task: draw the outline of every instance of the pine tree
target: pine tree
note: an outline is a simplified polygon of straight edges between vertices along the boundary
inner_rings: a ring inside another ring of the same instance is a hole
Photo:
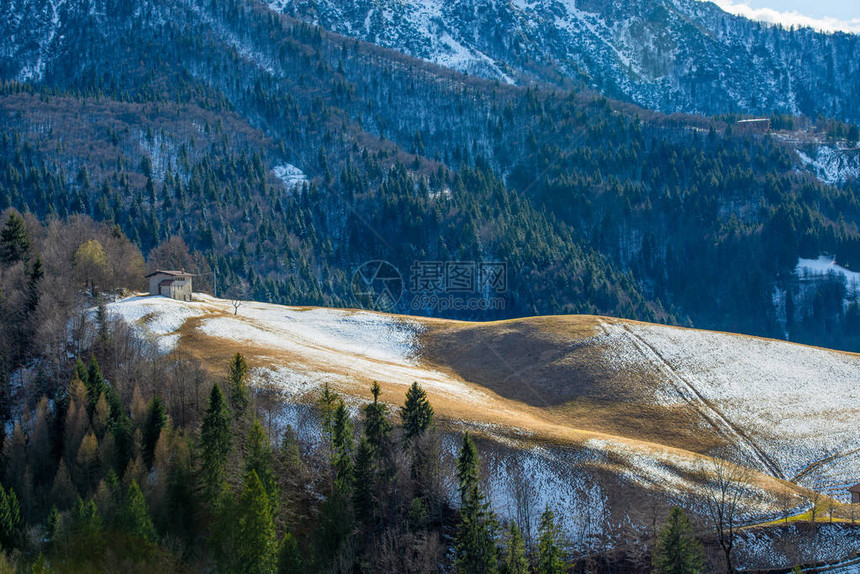
[[[368,443],[373,452],[374,456],[378,457],[387,451],[392,426],[387,417],[388,409],[386,405],[379,402],[380,387],[378,383],[374,382],[371,388],[374,399],[372,403],[368,404],[365,408],[365,415],[364,432]]]
[[[455,542],[455,561],[459,571],[471,573],[494,573],[498,571],[498,551],[495,541],[497,521],[480,489],[479,462],[476,446],[467,432],[463,439],[463,444],[457,466],[461,502],[460,515]]]
[[[167,414],[162,402],[158,396],[154,396],[151,401],[148,410],[146,419],[143,430],[143,459],[148,469],[152,468],[156,445],[163,430],[167,424]]]
[[[554,512],[548,506],[540,518],[537,543],[537,563],[536,574],[562,574],[565,570],[565,564],[562,557],[560,532],[555,520]]]
[[[132,480],[127,490],[124,503],[120,515],[120,526],[127,532],[149,542],[153,542],[156,538],[156,532],[140,487],[136,481]]]
[[[206,499],[211,505],[216,503],[226,487],[226,466],[227,458],[232,448],[230,430],[230,414],[219,385],[215,383],[211,390],[207,408],[202,422],[200,440],[201,462],[202,477]]]
[[[29,274],[27,289],[27,305],[28,313],[31,313],[36,310],[39,302],[39,286],[45,275],[44,268],[40,258],[36,257]]]
[[[511,521],[508,528],[507,538],[502,565],[502,572],[505,574],[528,574],[529,570],[529,564],[526,556],[524,539],[521,531],[514,520]]]
[[[229,397],[231,406],[236,419],[242,418],[246,412],[249,400],[249,395],[246,384],[247,364],[245,359],[240,353],[236,353],[229,365],[228,380]]]
[[[405,439],[409,440],[418,436],[433,425],[434,415],[434,411],[427,398],[426,393],[417,382],[413,382],[406,394],[405,404],[401,409],[400,415],[402,420]]]
[[[653,557],[654,573],[659,574],[695,574],[701,571],[703,564],[703,549],[701,544],[695,539],[689,519],[681,508],[674,506],[670,512],[665,526],[660,533]]]
[[[251,574],[269,574],[275,569],[277,545],[275,529],[268,497],[264,487],[255,471],[251,469],[245,480],[244,490],[240,500],[237,537],[238,562],[241,566],[241,572]]]
[[[4,265],[8,266],[25,259],[31,244],[31,239],[26,227],[23,219],[18,213],[13,211],[10,214],[0,232],[0,260]]]

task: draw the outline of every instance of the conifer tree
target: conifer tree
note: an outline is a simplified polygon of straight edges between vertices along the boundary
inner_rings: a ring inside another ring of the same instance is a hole
[[[153,542],[156,538],[156,532],[141,490],[137,482],[132,480],[127,490],[124,503],[120,515],[120,526],[127,532],[149,542]]]
[[[302,556],[296,540],[288,531],[282,539],[279,545],[278,558],[278,574],[301,574],[304,572]]]
[[[251,470],[246,477],[244,488],[240,501],[236,544],[238,553],[238,562],[241,566],[241,571],[250,574],[268,574],[275,570],[277,545],[275,529],[268,498],[264,487],[255,471]]]
[[[8,551],[18,547],[22,524],[21,512],[18,498],[15,492],[11,487],[6,489],[0,483],[0,548]]]
[[[242,418],[246,412],[249,400],[249,394],[246,384],[247,364],[245,359],[240,353],[236,353],[230,362],[228,376],[228,384],[230,404],[233,410],[234,417],[238,419]]]
[[[0,260],[4,265],[8,266],[25,259],[31,244],[31,239],[29,233],[26,228],[23,218],[17,213],[12,211],[0,231]]]
[[[653,557],[653,565],[655,574],[695,574],[701,571],[703,564],[703,549],[701,544],[695,539],[689,519],[682,509],[676,506],[670,511],[666,524],[660,533]]]
[[[334,414],[333,429],[333,453],[335,469],[335,483],[337,488],[343,491],[346,496],[351,491],[353,476],[353,463],[352,459],[353,449],[353,430],[348,411],[343,401],[339,402]]]
[[[95,355],[91,355],[91,358],[87,368],[87,378],[84,380],[87,386],[89,403],[89,411],[91,415],[94,410],[98,401],[105,389],[105,382],[101,372],[100,367]]]
[[[402,420],[405,439],[409,440],[418,436],[433,425],[434,415],[434,411],[427,398],[426,393],[417,382],[413,382],[406,394],[405,404],[401,409],[400,415]]]
[[[334,392],[326,381],[321,395],[317,402],[317,407],[320,413],[323,435],[326,441],[328,447],[333,449],[333,434],[334,414],[338,406],[340,400],[336,392]]]
[[[511,520],[508,528],[507,537],[502,566],[502,570],[503,574],[528,574],[529,570],[529,564],[525,550],[525,545],[522,532],[514,520]]]
[[[245,469],[246,474],[254,471],[265,488],[274,516],[276,512],[280,497],[277,479],[275,475],[273,455],[270,440],[259,420],[255,419],[248,436]]]
[[[555,516],[552,510],[548,506],[541,516],[539,526],[537,544],[537,563],[536,574],[562,574],[565,570],[565,564],[562,557],[560,532],[555,520]]]
[[[373,519],[375,471],[372,448],[366,437],[362,437],[356,452],[355,462],[353,492],[353,506],[356,518],[359,522],[367,524]]]
[[[371,388],[374,399],[372,403],[368,404],[365,408],[365,417],[364,432],[369,446],[377,457],[387,450],[387,444],[392,428],[391,424],[387,417],[388,409],[385,404],[379,402],[380,387],[378,383],[374,382]]]
[[[148,469],[152,468],[156,445],[163,430],[167,424],[167,414],[163,404],[158,396],[153,396],[149,406],[143,430],[143,459]]]
[[[498,551],[495,541],[497,522],[494,514],[489,507],[480,488],[479,461],[476,446],[467,432],[463,439],[463,444],[457,466],[461,504],[460,513],[455,542],[455,558],[458,571],[473,573],[494,573],[498,571]]]
[[[215,383],[211,389],[207,408],[202,422],[200,440],[201,462],[201,470],[206,500],[211,504],[216,503],[226,487],[226,467],[227,457],[232,448],[230,429],[230,414],[219,385]]]

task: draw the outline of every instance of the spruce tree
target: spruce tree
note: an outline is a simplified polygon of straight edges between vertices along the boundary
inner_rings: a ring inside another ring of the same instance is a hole
[[[245,469],[246,474],[254,471],[265,488],[274,516],[276,512],[280,496],[278,482],[275,475],[273,455],[270,440],[259,420],[255,419],[248,436]]]
[[[142,492],[137,482],[132,480],[127,490],[124,502],[120,514],[119,525],[123,530],[148,542],[152,542],[156,540],[156,532],[145,500]]]
[[[29,233],[26,228],[23,218],[17,213],[13,211],[7,219],[0,232],[0,262],[8,266],[25,259],[31,244],[31,239]]]
[[[457,466],[461,504],[460,513],[455,542],[455,561],[459,571],[471,573],[494,573],[498,571],[498,550],[496,546],[495,537],[498,524],[495,515],[490,509],[480,488],[480,478],[479,461],[476,446],[467,432],[463,439],[463,444]]]
[[[352,460],[353,448],[353,430],[348,411],[344,403],[340,401],[334,413],[333,430],[333,455],[336,474],[335,479],[336,487],[341,489],[347,496],[351,490],[353,477],[353,464]]]
[[[230,404],[236,419],[242,418],[246,412],[249,400],[249,394],[246,384],[247,364],[245,359],[239,352],[232,359],[229,366],[228,381]]]
[[[426,393],[417,382],[413,382],[406,394],[405,404],[401,409],[400,414],[403,425],[405,439],[409,440],[418,436],[433,425],[434,411],[427,398]]]
[[[333,449],[333,432],[334,414],[340,400],[336,392],[334,392],[326,382],[324,385],[322,393],[320,397],[317,401],[317,407],[320,413],[321,423],[324,438],[328,447]]]
[[[274,571],[276,564],[276,557],[277,545],[275,528],[268,498],[266,491],[255,471],[251,470],[246,477],[243,492],[240,501],[238,518],[236,547],[238,554],[238,562],[241,566],[241,572],[249,574],[268,574]]]
[[[366,437],[362,437],[356,452],[353,491],[353,506],[356,518],[360,522],[366,524],[372,522],[374,506],[374,487],[376,474],[373,457],[373,450]]]
[[[505,574],[529,574],[529,563],[526,556],[524,539],[521,531],[515,521],[511,520],[508,528],[507,537],[502,566],[502,572]]]
[[[154,396],[151,401],[148,410],[146,419],[143,430],[143,459],[148,469],[152,468],[156,445],[163,429],[167,426],[167,414],[162,402],[158,396]]]
[[[91,355],[91,358],[87,368],[87,378],[84,380],[86,384],[88,393],[89,407],[88,411],[91,416],[101,396],[105,389],[105,382],[95,355]]]
[[[660,533],[653,557],[653,565],[655,574],[695,574],[701,571],[703,564],[703,547],[694,536],[690,522],[687,516],[681,508],[674,506],[670,512],[666,524]]]
[[[211,389],[207,408],[203,418],[200,437],[201,465],[202,478],[206,500],[211,504],[216,503],[226,487],[226,468],[227,458],[232,448],[230,429],[230,414],[219,385],[215,383]]]
[[[368,404],[365,408],[365,415],[364,432],[369,445],[377,457],[384,453],[388,447],[388,442],[392,428],[391,424],[387,417],[388,409],[386,405],[379,402],[380,387],[378,383],[374,382],[371,388],[374,399],[372,403]]]
[[[536,574],[562,574],[565,570],[565,564],[562,556],[560,532],[555,520],[555,516],[552,510],[548,506],[541,516],[539,526],[537,544],[537,563]]]

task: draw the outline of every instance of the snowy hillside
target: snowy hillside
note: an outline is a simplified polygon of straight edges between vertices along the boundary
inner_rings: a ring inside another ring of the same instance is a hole
[[[647,401],[654,412],[684,412],[693,433],[710,433],[734,446],[734,459],[764,474],[793,481],[840,496],[845,485],[859,481],[860,437],[856,432],[860,406],[860,356],[757,338],[597,318],[577,319],[595,334],[585,337],[583,330],[565,329],[567,318],[558,317],[548,324],[534,320],[481,324],[484,331],[468,334],[472,340],[485,340],[477,347],[484,358],[495,350],[494,333],[517,328],[553,332],[556,349],[529,360],[539,366],[550,357],[560,381],[581,379],[584,366],[569,358],[580,352],[600,371],[601,379],[618,402]],[[576,418],[566,420],[507,397],[507,392],[471,381],[461,367],[424,351],[442,336],[440,329],[469,329],[471,324],[336,309],[298,308],[244,301],[235,313],[230,302],[198,294],[192,303],[179,302],[162,297],[134,297],[108,305],[109,314],[133,324],[143,336],[153,338],[164,353],[176,347],[212,363],[238,351],[249,357],[256,383],[279,386],[287,400],[308,400],[324,381],[355,397],[365,397],[371,380],[399,396],[415,380],[428,390],[440,415],[519,442],[542,437],[584,446],[588,463],[614,469],[621,476],[641,486],[681,494],[702,463],[695,451],[702,449],[691,442],[688,450],[643,441],[631,417],[629,426],[581,429]],[[465,348],[466,359],[475,363],[483,357],[468,358],[473,351]],[[525,375],[521,384],[539,386]]]

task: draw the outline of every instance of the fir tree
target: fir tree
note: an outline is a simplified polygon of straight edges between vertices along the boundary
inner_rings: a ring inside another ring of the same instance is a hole
[[[555,516],[552,510],[547,507],[541,516],[539,526],[537,544],[537,563],[536,574],[562,574],[565,570],[565,564],[562,558],[560,531],[555,521]]]
[[[246,477],[244,488],[240,501],[236,545],[238,553],[237,559],[243,573],[254,574],[269,574],[275,569],[277,545],[275,529],[268,497],[264,487],[255,471],[251,470]]]
[[[229,397],[231,406],[236,419],[242,418],[246,412],[249,400],[249,396],[246,384],[247,364],[245,359],[240,353],[236,353],[229,365],[228,380]]]
[[[36,257],[29,274],[27,286],[27,303],[28,313],[32,313],[37,308],[39,301],[39,286],[45,275],[44,267],[40,258]]]
[[[417,382],[413,382],[406,394],[405,404],[401,409],[400,415],[402,420],[405,439],[409,440],[418,436],[433,425],[434,415],[434,411],[427,398],[426,393]]]
[[[321,423],[324,437],[329,448],[333,448],[333,432],[334,414],[338,406],[339,400],[337,393],[332,390],[326,381],[321,395],[317,402],[317,407],[320,413]]]
[[[660,533],[653,557],[654,573],[659,574],[695,574],[701,571],[703,564],[703,547],[694,537],[689,519],[681,508],[674,506],[670,512],[666,524]]]
[[[8,266],[25,259],[31,244],[31,240],[30,235],[26,228],[23,218],[17,213],[13,211],[10,214],[0,232],[0,260],[4,265]]]
[[[148,410],[146,419],[143,430],[143,459],[148,469],[152,468],[156,445],[163,430],[167,424],[167,414],[162,402],[158,396],[154,396],[151,401]]]
[[[524,539],[521,531],[514,520],[511,520],[508,528],[507,537],[502,566],[502,572],[505,574],[528,574],[529,570],[529,564],[526,556]]]
[[[230,429],[230,414],[219,385],[215,383],[211,389],[207,408],[202,422],[200,439],[201,465],[202,477],[206,499],[211,504],[216,503],[226,487],[226,468],[227,458],[232,448]]]
[[[498,571],[498,551],[495,541],[497,521],[480,489],[479,462],[476,446],[467,432],[463,439],[463,444],[457,466],[461,504],[460,513],[455,542],[455,561],[459,571],[471,573],[494,573]]]

